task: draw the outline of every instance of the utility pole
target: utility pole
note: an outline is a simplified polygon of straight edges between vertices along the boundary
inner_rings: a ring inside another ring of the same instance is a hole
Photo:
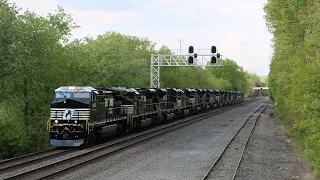
[[[182,39],[178,39],[178,41],[180,45],[180,55],[182,55],[182,47],[181,49],[182,45],[182,43],[185,41]]]

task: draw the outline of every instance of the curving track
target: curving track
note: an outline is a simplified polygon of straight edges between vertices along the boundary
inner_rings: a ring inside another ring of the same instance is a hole
[[[224,112],[241,105],[241,104],[218,109],[172,122],[168,124],[163,125],[138,133],[137,133],[102,144],[82,150],[62,150],[56,149],[47,151],[37,154],[30,155],[25,158],[21,157],[3,162],[3,167],[0,171],[1,172],[0,179],[41,179],[53,178],[72,171],[81,167],[87,165],[107,156],[139,143],[160,135],[190,124],[207,118],[210,116]],[[250,99],[244,103],[248,103],[258,100],[256,99]],[[35,164],[39,164],[37,166],[27,167]]]
[[[250,116],[243,124],[239,129],[234,135],[225,148],[220,152],[220,156],[214,161],[212,165],[207,172],[200,180],[231,180],[235,179],[240,164],[246,147],[257,121],[260,117],[261,114],[265,111],[269,101],[264,104],[252,114]]]

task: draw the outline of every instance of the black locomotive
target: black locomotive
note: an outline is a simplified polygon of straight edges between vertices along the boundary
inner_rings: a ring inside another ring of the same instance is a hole
[[[47,123],[50,134],[50,143],[54,146],[79,146],[87,142],[95,141],[97,139],[101,138],[102,134],[122,134],[133,130],[137,130],[158,123],[172,120],[216,108],[241,103],[244,99],[244,94],[240,92],[223,91],[219,90],[201,89],[149,88],[111,88],[80,86],[64,86],[55,90],[54,98],[51,104],[51,116]]]

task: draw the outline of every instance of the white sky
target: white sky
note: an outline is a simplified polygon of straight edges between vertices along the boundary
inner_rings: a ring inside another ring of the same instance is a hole
[[[239,64],[244,67],[244,69],[262,76],[269,73],[270,58],[272,53],[271,43],[272,35],[266,30],[263,7],[267,0],[203,0],[130,0],[53,0],[8,0],[15,3],[24,10],[28,9],[34,11],[38,14],[45,15],[48,13],[52,13],[56,10],[58,5],[65,9],[67,13],[72,14],[76,24],[82,27],[74,32],[74,37],[83,37],[89,35],[94,37],[107,31],[113,31],[141,37],[147,37],[151,40],[157,43],[157,48],[165,45],[172,49],[179,49],[179,44],[178,39],[183,39],[182,49],[186,49],[192,44],[197,49],[209,49],[213,45],[217,46],[218,51],[222,54],[224,58],[229,58],[234,60]]]

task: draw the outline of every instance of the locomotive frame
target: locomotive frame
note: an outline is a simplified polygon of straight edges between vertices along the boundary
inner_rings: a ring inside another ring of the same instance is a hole
[[[63,86],[55,90],[55,95],[51,105],[51,115],[48,121],[47,128],[50,134],[50,143],[57,147],[66,146],[70,147],[77,146],[100,139],[103,134],[112,135],[120,135],[130,131],[139,130],[154,124],[165,122],[206,111],[211,109],[240,103],[244,101],[244,94],[240,92],[216,90],[204,89],[195,89],[189,88],[185,89],[165,88],[111,88],[84,86]]]

